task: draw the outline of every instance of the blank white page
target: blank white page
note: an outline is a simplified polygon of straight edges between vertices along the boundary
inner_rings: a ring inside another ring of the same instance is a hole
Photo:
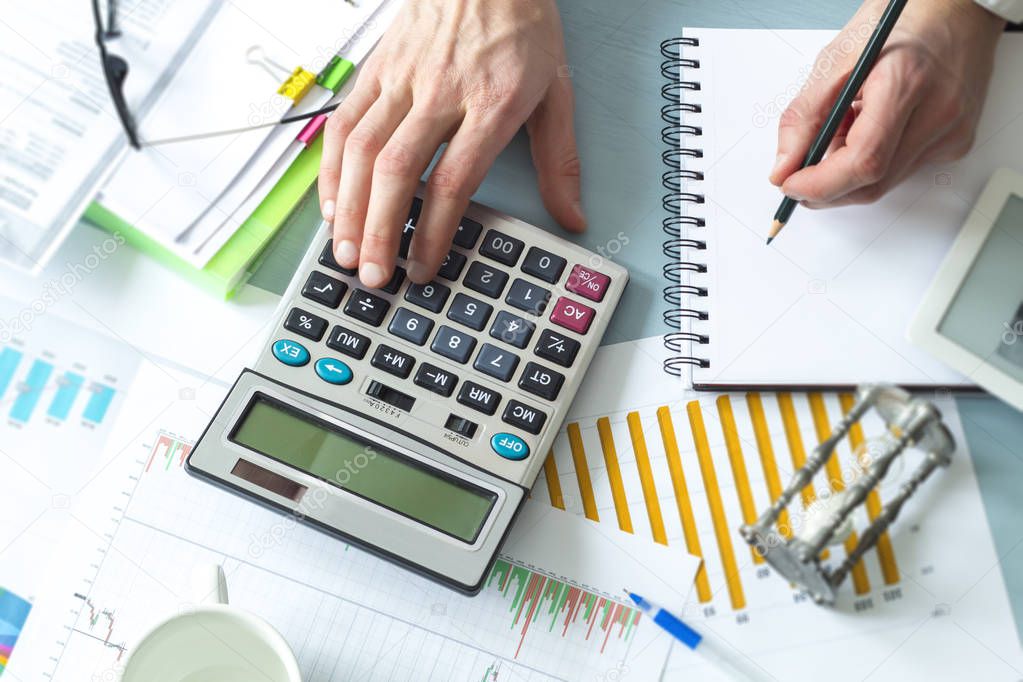
[[[684,123],[702,127],[702,135],[682,137],[682,146],[703,149],[703,158],[686,160],[685,167],[705,173],[703,182],[684,181],[682,190],[704,195],[704,204],[684,204],[687,213],[705,218],[706,227],[686,229],[685,236],[707,242],[707,251],[685,250],[684,259],[707,264],[707,273],[689,275],[689,283],[707,288],[707,296],[684,298],[682,307],[707,312],[708,320],[692,322],[691,330],[710,337],[707,345],[692,344],[691,356],[708,360],[710,367],[693,369],[691,381],[701,387],[842,385],[882,380],[907,385],[973,385],[971,381],[910,345],[904,332],[946,252],[991,173],[1000,166],[1018,167],[1023,151],[1023,92],[1012,78],[1023,71],[1023,35],[1006,35],[999,48],[997,67],[973,152],[961,162],[926,167],[874,205],[815,211],[800,207],[771,247],[764,242],[782,194],[766,180],[775,157],[778,116],[811,73],[816,55],[835,34],[831,31],[686,29],[682,35],[699,39],[699,46],[682,48],[684,58],[699,60],[699,69],[683,69],[683,79],[700,82],[700,90],[684,91],[684,101],[701,105],[702,113],[684,116]]]

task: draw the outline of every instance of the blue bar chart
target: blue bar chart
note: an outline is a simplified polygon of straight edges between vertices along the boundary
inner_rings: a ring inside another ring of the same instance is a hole
[[[24,426],[41,419],[52,425],[74,422],[94,427],[101,424],[110,416],[112,404],[118,393],[116,377],[103,372],[97,378],[90,378],[89,366],[75,359],[67,363],[50,351],[32,353],[31,349],[6,346],[0,348],[0,413],[5,413],[9,423]]]

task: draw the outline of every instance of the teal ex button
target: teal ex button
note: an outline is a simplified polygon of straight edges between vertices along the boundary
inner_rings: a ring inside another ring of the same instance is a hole
[[[529,447],[523,439],[515,435],[508,433],[497,433],[492,436],[491,441],[491,448],[500,456],[510,460],[521,460],[526,458],[529,454]]]
[[[317,360],[314,366],[318,376],[325,381],[332,384],[341,385],[351,382],[353,378],[353,373],[351,369],[345,362],[331,358],[324,358]]]
[[[310,355],[307,349],[301,344],[295,341],[286,339],[280,339],[275,342],[272,347],[272,352],[275,358],[286,365],[298,367],[306,365],[309,361]]]

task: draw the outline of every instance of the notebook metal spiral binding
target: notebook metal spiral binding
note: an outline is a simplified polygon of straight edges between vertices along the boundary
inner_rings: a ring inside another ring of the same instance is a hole
[[[679,37],[662,42],[660,48],[663,59],[660,72],[666,81],[661,90],[662,97],[667,103],[661,107],[661,119],[666,125],[661,130],[661,139],[667,147],[662,154],[662,160],[667,169],[662,175],[662,184],[666,191],[661,203],[667,215],[662,222],[662,229],[668,238],[663,244],[663,253],[668,259],[663,268],[663,274],[668,283],[663,290],[663,298],[669,306],[663,313],[664,323],[673,330],[665,335],[664,344],[671,355],[664,362],[665,372],[679,377],[686,366],[708,367],[710,362],[691,353],[690,348],[709,343],[709,336],[682,329],[687,320],[708,320],[707,312],[700,309],[696,301],[707,296],[707,288],[684,282],[684,273],[705,273],[707,269],[698,253],[706,250],[706,241],[683,236],[683,229],[705,228],[705,220],[684,210],[683,204],[704,205],[705,196],[683,190],[685,181],[703,181],[704,173],[683,167],[685,159],[702,159],[702,149],[685,146],[685,139],[702,136],[702,128],[682,122],[684,114],[698,114],[703,111],[701,105],[682,101],[684,91],[700,91],[700,82],[683,79],[683,70],[700,69],[699,60],[683,58],[682,48],[699,46],[698,39]]]

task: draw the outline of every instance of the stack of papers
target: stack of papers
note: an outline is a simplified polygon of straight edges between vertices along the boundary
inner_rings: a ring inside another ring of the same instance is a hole
[[[11,110],[0,168],[6,186],[0,186],[0,260],[37,272],[92,200],[96,199],[85,217],[110,230],[122,232],[130,243],[191,274],[214,271],[208,281],[228,295],[315,178],[315,160],[306,162],[288,179],[288,171],[316,137],[302,132],[309,121],[273,126],[282,116],[309,113],[343,97],[352,68],[367,55],[400,5],[397,0],[306,0],[302,3],[171,3],[167,0],[118,2],[117,24],[123,36],[109,42],[109,50],[128,60],[127,94],[143,145],[142,151],[131,150],[111,104],[92,37],[93,21],[87,4],[67,2],[67,24],[56,27],[29,3],[23,3],[26,29],[20,37],[7,27],[1,59],[15,76],[0,86],[0,115]],[[253,229],[242,229],[270,196]],[[288,187],[271,196],[279,183]]]

